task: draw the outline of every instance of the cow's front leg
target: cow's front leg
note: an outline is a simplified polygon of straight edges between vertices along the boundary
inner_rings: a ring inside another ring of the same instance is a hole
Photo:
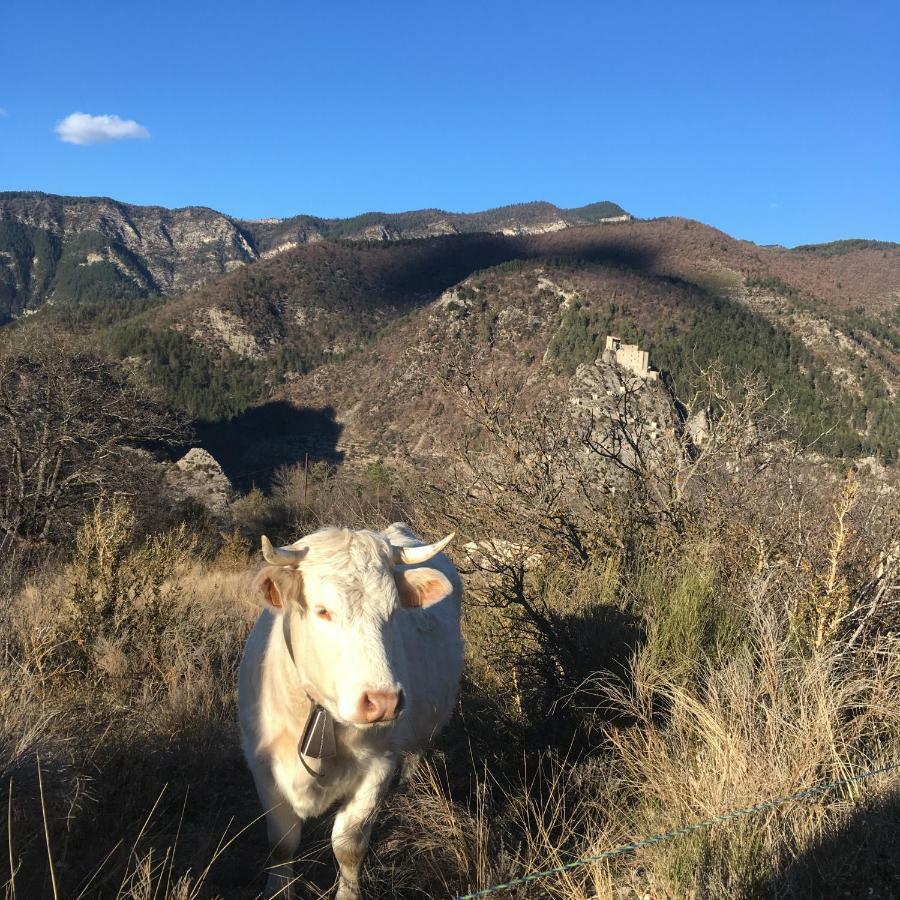
[[[265,900],[291,900],[295,895],[294,857],[300,841],[302,821],[279,790],[268,766],[257,766],[252,770],[259,797],[264,810],[270,849],[270,853],[267,867],[268,875],[264,896]]]
[[[332,831],[332,846],[339,868],[339,881],[336,900],[356,900],[360,897],[359,876],[362,861],[368,846],[374,815],[392,780],[398,762],[392,757],[368,761],[369,769],[358,789],[337,814]]]

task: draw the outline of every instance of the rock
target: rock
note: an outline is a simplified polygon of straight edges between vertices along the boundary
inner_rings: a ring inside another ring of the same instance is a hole
[[[226,309],[215,307],[209,307],[198,311],[194,318],[196,326],[192,334],[194,338],[209,345],[223,347],[244,359],[253,359],[261,357],[261,350],[257,340],[240,317]]]
[[[691,441],[694,446],[699,448],[708,440],[710,433],[709,419],[706,410],[700,409],[691,416],[687,421],[685,427],[686,432]]]
[[[191,498],[216,515],[225,515],[233,495],[233,487],[217,460],[204,448],[194,447],[173,465],[166,474],[166,482],[173,493],[180,500]]]
[[[683,453],[679,436],[683,428],[678,411],[663,381],[636,373],[631,365],[626,368],[605,352],[595,363],[579,365],[569,385],[569,402],[577,418],[590,427],[591,442],[605,453],[619,458],[625,466],[638,469],[645,465],[653,468]],[[644,355],[639,361],[641,373],[646,373],[649,369]],[[638,445],[644,461],[639,461],[632,441]],[[626,429],[630,439],[625,438]]]

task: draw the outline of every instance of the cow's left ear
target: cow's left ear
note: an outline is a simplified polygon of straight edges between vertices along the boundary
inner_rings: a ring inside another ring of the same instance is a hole
[[[422,608],[430,606],[438,602],[450,594],[453,588],[448,578],[442,573],[436,569],[424,567],[418,567],[402,571],[395,571],[395,577],[401,604],[404,608]]]
[[[275,613],[283,613],[291,603],[302,603],[302,576],[297,570],[283,566],[266,566],[257,573],[253,583],[253,591],[258,600]]]

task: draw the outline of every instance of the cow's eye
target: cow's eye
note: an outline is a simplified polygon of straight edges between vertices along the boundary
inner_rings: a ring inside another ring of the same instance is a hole
[[[327,621],[329,621],[332,619],[332,615],[330,611],[323,607],[316,607],[315,612],[317,618]]]

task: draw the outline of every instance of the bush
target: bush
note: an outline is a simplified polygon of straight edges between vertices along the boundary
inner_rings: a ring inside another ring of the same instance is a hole
[[[132,541],[137,520],[128,502],[121,498],[99,501],[76,535],[74,555],[67,572],[68,590],[63,598],[70,615],[64,626],[67,645],[76,647],[78,659],[83,671],[137,679],[151,677],[166,665],[172,632],[179,627],[179,608],[172,593],[180,588],[178,580],[198,556],[199,540],[182,524],[166,532],[149,535],[136,548]]]
[[[142,395],[120,371],[89,353],[74,349],[64,338],[42,333],[14,347],[0,347],[0,442],[11,450],[0,457],[0,533],[24,545],[44,545],[76,526],[82,515],[104,494],[141,495],[149,507],[157,491],[160,474],[148,449],[179,441],[186,435],[182,422],[158,404]]]

